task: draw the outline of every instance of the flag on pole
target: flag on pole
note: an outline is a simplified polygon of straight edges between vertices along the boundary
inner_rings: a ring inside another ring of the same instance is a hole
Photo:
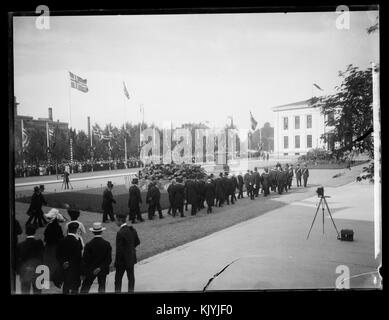
[[[251,125],[251,129],[254,131],[258,123],[254,118],[250,110],[250,117]]]
[[[71,87],[85,93],[88,92],[87,81],[86,79],[82,79],[82,78],[76,75],[71,72],[69,72],[70,75]]]
[[[318,90],[323,91],[323,90],[320,86],[315,83],[313,83],[313,87],[314,85]]]
[[[130,98],[129,93],[127,89],[124,80],[123,82],[123,88],[124,94],[129,101]]]
[[[28,133],[26,129],[23,125],[23,119],[22,121],[22,152],[25,152],[27,147],[29,146],[30,141]]]

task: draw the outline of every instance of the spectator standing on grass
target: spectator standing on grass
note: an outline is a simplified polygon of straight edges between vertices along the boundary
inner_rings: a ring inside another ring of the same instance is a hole
[[[138,178],[134,178],[133,180],[132,178],[132,184],[129,189],[129,200],[128,204],[129,210],[129,217],[133,224],[135,223],[135,219],[136,219],[141,222],[145,221],[144,220],[141,215],[140,208],[141,203],[142,205],[142,199],[140,190],[137,185],[138,185]]]
[[[134,266],[137,262],[136,252],[136,248],[140,243],[138,235],[136,231],[133,227],[126,224],[126,215],[118,214],[116,217],[116,223],[119,228],[116,237],[116,250],[115,263],[114,265],[116,270],[115,275],[115,279],[114,284],[116,293],[121,292],[122,284],[122,279],[125,271],[128,279],[128,292],[134,292],[135,283]]]
[[[307,183],[309,175],[309,171],[307,167],[307,164],[305,164],[304,169],[302,171],[302,175],[304,183],[304,187],[307,187]]]
[[[269,171],[268,173],[268,168],[265,168],[264,171],[261,176],[263,192],[265,197],[269,195],[270,180]]]
[[[245,174],[243,178],[246,189],[247,197],[250,197],[250,180],[251,180],[250,176],[250,172],[248,169],[247,172]]]
[[[45,251],[44,252],[44,264],[48,266],[50,271],[50,277],[53,277],[58,267],[59,267],[56,255],[57,248],[59,243],[64,237],[62,227],[58,224],[65,221],[64,217],[61,215],[57,209],[53,208],[45,215],[49,222],[44,232]]]
[[[47,222],[44,217],[43,215],[42,206],[47,204],[44,198],[41,194],[41,190],[42,189],[37,186],[35,187],[34,188],[34,192],[31,198],[31,202],[28,210],[27,213],[29,215],[29,219],[27,220],[26,225],[28,225],[32,223],[36,228],[41,227],[43,227]]]
[[[84,247],[84,243],[82,235],[86,233],[86,232],[85,228],[82,222],[78,221],[78,219],[80,215],[80,211],[77,209],[73,209],[67,204],[65,204],[65,206],[70,217],[71,221],[65,225],[65,234],[67,234],[69,225],[73,222],[78,224],[78,228],[76,231],[76,235],[80,241],[83,247]]]
[[[173,210],[174,204],[174,196],[173,196],[175,184],[176,184],[176,180],[174,179],[172,179],[171,182],[167,188],[168,197],[169,201],[169,205],[168,214],[171,215]]]
[[[58,245],[57,250],[56,256],[63,274],[63,294],[77,294],[81,283],[80,279],[81,271],[82,249],[82,245],[76,233],[79,226],[77,222],[71,222],[68,226],[68,232],[67,236],[60,241]]]
[[[102,222],[104,223],[108,221],[108,215],[112,222],[115,221],[114,215],[113,212],[113,203],[116,203],[116,201],[113,197],[112,191],[113,187],[112,181],[108,181],[107,183],[107,187],[104,192],[103,195],[102,209],[103,211],[103,220]]]
[[[68,167],[67,165],[64,172],[63,175],[63,179],[64,189],[69,189],[69,183],[70,179],[69,178],[70,174],[68,170],[66,168],[68,168]]]
[[[98,282],[98,293],[105,293],[106,283],[106,277],[109,273],[109,269],[112,259],[112,249],[110,243],[102,238],[103,230],[107,229],[99,222],[95,222],[90,230],[94,234],[94,238],[86,244],[83,255],[81,266],[81,276],[82,280],[81,293],[88,293],[92,284],[97,276]]]
[[[31,286],[34,294],[41,294],[41,289],[37,288],[36,283],[36,279],[38,275],[36,272],[36,267],[43,264],[44,245],[41,239],[35,239],[36,228],[32,225],[26,225],[26,239],[18,245],[18,253],[17,260],[18,272],[20,276],[21,288],[21,292],[24,294],[30,294]]]

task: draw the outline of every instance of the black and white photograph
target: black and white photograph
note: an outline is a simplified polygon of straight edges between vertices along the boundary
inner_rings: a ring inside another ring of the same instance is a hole
[[[10,187],[10,286],[12,295],[79,295],[155,293],[328,290],[382,290],[382,230],[380,72],[380,9],[378,5],[352,6],[339,5],[330,7],[253,9],[161,10],[86,11],[57,12],[48,5],[39,5],[35,11],[9,12],[10,64],[9,121]],[[217,310],[177,310],[162,303],[154,314],[194,313],[232,314],[232,305],[218,306]]]

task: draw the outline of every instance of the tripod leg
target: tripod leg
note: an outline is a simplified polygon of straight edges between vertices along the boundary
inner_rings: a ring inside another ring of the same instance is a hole
[[[324,201],[326,205],[329,215],[333,224],[338,236],[339,239],[340,237],[340,235],[338,230],[336,226],[331,213],[327,202],[324,197]]]
[[[324,203],[322,203],[322,221],[323,235],[324,233],[324,212],[325,208],[324,207]]]
[[[322,199],[321,199],[318,205],[317,210],[316,209],[315,215],[310,228],[309,232],[307,236],[307,240],[308,239],[313,226],[318,212],[319,211]]]

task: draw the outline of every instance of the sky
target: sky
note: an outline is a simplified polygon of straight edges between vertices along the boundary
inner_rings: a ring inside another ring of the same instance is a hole
[[[172,122],[174,127],[186,122],[202,122],[214,126],[224,126],[231,115],[237,127],[248,128],[250,111],[261,127],[266,121],[274,126],[274,113],[271,107],[303,100],[322,94],[332,94],[339,83],[338,70],[345,70],[349,63],[364,69],[368,68],[371,62],[379,63],[379,36],[377,32],[369,35],[365,30],[374,23],[378,11],[364,12],[350,12],[350,29],[336,29],[336,19],[340,16],[336,12],[300,13],[194,14],[172,15],[60,16],[50,17],[50,30],[38,30],[35,25],[36,17],[14,17],[14,93],[19,104],[18,114],[40,117],[47,117],[49,107],[53,108],[53,119],[68,122],[78,130],[87,130],[87,118],[103,127],[107,122],[120,127],[125,120],[135,123],[141,121],[140,105],[144,105],[144,121],[164,127]],[[69,71],[87,80],[89,91],[85,93],[70,88]],[[130,100],[126,99],[123,92],[123,80],[130,94]],[[312,86],[317,83],[324,91],[319,91]]]

